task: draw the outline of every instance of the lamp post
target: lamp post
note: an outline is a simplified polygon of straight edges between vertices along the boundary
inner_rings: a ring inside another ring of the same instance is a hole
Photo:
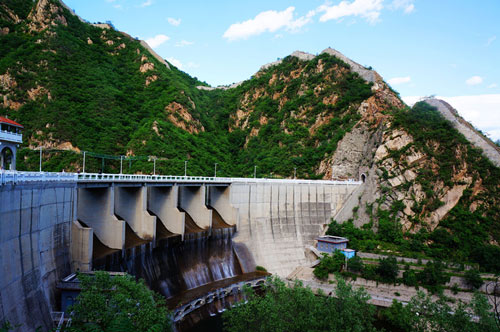
[[[123,156],[120,156],[120,175],[122,175],[123,169]]]
[[[217,177],[217,167],[218,163],[215,163],[214,170],[214,177]]]
[[[254,178],[256,178],[256,171],[257,167],[255,164],[254,169]]]
[[[85,173],[85,167],[86,155],[86,151],[83,151],[83,173]]]
[[[294,179],[296,179],[296,166],[294,169]]]
[[[42,172],[42,146],[40,146],[40,150],[39,163],[39,172]]]
[[[188,160],[184,161],[185,165],[185,170],[184,175],[186,178],[187,174],[187,165],[188,161],[186,161]]]
[[[153,175],[156,175],[156,157],[153,158],[154,166],[154,170]]]

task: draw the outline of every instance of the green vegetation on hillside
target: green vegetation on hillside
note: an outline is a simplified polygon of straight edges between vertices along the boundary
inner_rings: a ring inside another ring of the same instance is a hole
[[[285,331],[289,332],[318,331],[377,331],[374,327],[375,307],[367,303],[369,297],[364,290],[356,290],[342,279],[338,279],[334,296],[317,296],[310,288],[305,288],[298,282],[289,288],[281,279],[273,278],[265,289],[264,294],[260,296],[254,293],[249,294],[246,303],[241,303],[223,313],[224,327],[225,332],[246,332],[251,331],[270,332]]]
[[[172,330],[171,323],[166,307],[165,299],[161,296],[148,289],[142,280],[138,282],[130,275],[116,276],[111,276],[106,272],[96,271],[94,275],[79,274],[78,278],[81,282],[82,290],[77,299],[77,303],[71,309],[73,313],[71,327],[67,331],[89,332],[94,331],[121,331],[125,332],[140,331],[162,332]]]

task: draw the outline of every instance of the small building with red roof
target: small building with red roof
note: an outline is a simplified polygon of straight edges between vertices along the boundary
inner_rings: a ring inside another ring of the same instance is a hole
[[[16,170],[16,155],[17,149],[22,142],[22,134],[21,132],[24,127],[20,124],[12,120],[5,117],[0,116],[0,170]]]

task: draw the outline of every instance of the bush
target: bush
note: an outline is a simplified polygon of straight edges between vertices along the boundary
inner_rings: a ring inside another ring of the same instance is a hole
[[[364,269],[364,264],[362,260],[359,256],[356,256],[348,260],[347,265],[347,269],[352,272],[357,273],[362,273]]]
[[[267,271],[267,269],[259,265],[257,265],[255,269],[256,269],[256,271],[268,272]]]
[[[387,257],[389,258],[384,258],[380,260],[378,265],[376,269],[376,273],[380,276],[380,280],[384,282],[395,282],[398,275],[399,269],[398,267],[396,258],[392,257]]]
[[[316,277],[320,279],[327,279],[330,273],[340,272],[345,261],[345,257],[341,251],[336,250],[332,255],[324,254],[322,258],[320,259],[320,263],[316,266],[313,272]]]
[[[439,286],[441,286],[448,282],[450,278],[444,272],[443,264],[439,261],[429,261],[423,270],[418,273],[417,277],[419,281],[423,285],[427,287],[431,292],[435,292],[442,288]]]
[[[403,272],[403,278],[402,280],[404,284],[408,286],[413,287],[417,286],[418,281],[417,276],[414,270],[413,270],[410,269]]]
[[[478,271],[474,269],[470,269],[465,272],[464,277],[467,284],[469,286],[474,289],[478,289],[482,286],[483,282],[483,281]]]

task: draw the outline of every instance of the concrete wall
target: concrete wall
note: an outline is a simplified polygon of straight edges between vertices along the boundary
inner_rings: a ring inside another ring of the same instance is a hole
[[[180,234],[183,239],[185,230],[185,213],[180,211],[178,208],[178,194],[179,186],[172,186],[170,187],[148,187],[148,209],[158,217],[159,221],[156,221],[162,223],[167,230],[175,234]]]
[[[143,186],[132,187],[120,186],[115,186],[115,198],[114,202],[115,208],[115,214],[125,220],[133,231],[141,240],[148,241],[152,241],[155,239],[156,231],[156,216],[151,216],[147,210],[147,187]]]
[[[206,186],[200,185],[202,186],[183,186],[179,187],[179,199],[178,203],[181,210],[187,212],[198,226],[203,229],[211,229],[212,225],[212,210],[208,209],[206,205]]]
[[[269,271],[285,277],[301,264],[306,264],[309,260],[306,247],[312,245],[315,237],[320,235],[324,227],[341,208],[345,201],[358,186],[353,184],[347,185],[314,184],[238,183],[232,183],[231,188],[231,205],[239,210],[239,220],[237,224],[237,232],[234,241],[238,243],[244,243],[253,255],[257,265],[263,266]]]
[[[56,282],[70,273],[70,241],[71,223],[75,214],[74,200],[76,195],[76,183],[56,184],[31,184],[27,185],[6,185],[0,186],[0,265],[2,269],[0,275],[0,321],[8,321],[13,325],[21,324],[17,331],[33,331],[39,326],[45,331],[52,327],[50,312],[58,300],[55,291]]]
[[[106,246],[112,249],[123,249],[125,244],[125,223],[114,216],[114,187],[104,187],[100,188],[78,188],[77,219],[92,229],[97,238]]]

